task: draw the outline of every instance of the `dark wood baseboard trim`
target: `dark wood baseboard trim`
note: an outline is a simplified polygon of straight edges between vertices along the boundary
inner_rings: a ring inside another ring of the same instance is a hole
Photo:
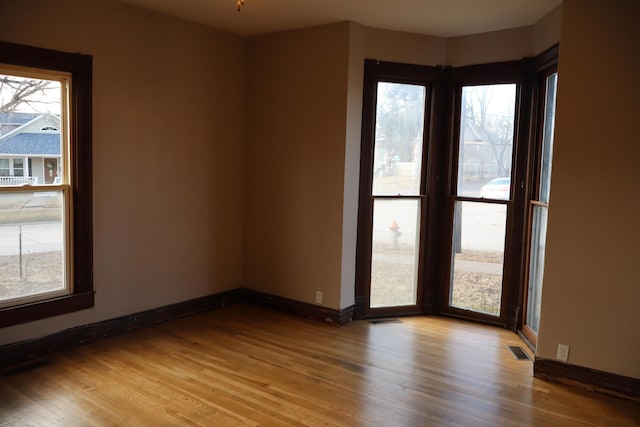
[[[538,378],[564,384],[586,390],[593,391],[636,401],[640,401],[640,379],[624,376],[547,359],[536,357],[534,364],[534,376]]]
[[[338,326],[351,322],[353,318],[353,307],[337,310],[296,301],[281,297],[239,288],[142,312],[68,329],[45,337],[27,340],[0,346],[0,367],[4,372],[8,368],[13,371],[21,366],[36,363],[49,354],[131,331],[205,311],[245,302],[263,306],[299,316]]]
[[[274,309],[291,314],[296,316],[324,322],[336,326],[340,326],[350,322],[353,318],[353,306],[340,310],[334,309],[297,301],[286,298],[247,289],[243,289],[243,300],[246,302]]]
[[[46,357],[48,354],[124,333],[204,311],[219,308],[237,303],[242,300],[242,290],[236,289],[224,292],[133,314],[65,330],[45,337],[8,344],[0,347],[0,368],[10,367],[31,362],[36,359]]]

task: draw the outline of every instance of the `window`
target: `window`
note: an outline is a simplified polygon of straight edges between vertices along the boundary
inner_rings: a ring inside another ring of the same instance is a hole
[[[0,42],[0,126],[5,119],[11,130],[0,135],[0,327],[26,322],[83,309],[93,306],[92,260],[91,181],[91,84],[92,60],[90,56],[60,52]],[[15,123],[15,117],[20,117],[20,123]]]
[[[455,67],[431,67],[366,60],[364,80],[356,289],[356,317],[425,313],[436,313],[477,320],[516,329],[523,329],[522,313],[526,310],[527,244],[532,245],[532,283],[541,279],[550,173],[551,147],[546,141],[539,151],[540,166],[532,167],[530,158],[537,139],[530,128],[536,123],[539,104],[553,105],[555,97],[555,75],[549,74],[547,98],[538,94],[539,66],[557,62],[557,47],[538,57],[506,62]],[[529,299],[532,328],[537,328],[536,314],[539,310],[539,285]],[[546,139],[552,138],[553,122],[549,116],[544,129]],[[536,235],[527,241],[527,227],[533,220]],[[534,175],[540,178],[538,184],[533,184]],[[538,185],[535,197],[531,185]]]
[[[449,306],[467,315],[478,313],[499,317],[502,311],[503,275],[507,232],[508,202],[511,198],[511,184],[517,83],[499,84],[461,85],[458,142],[457,173],[452,241],[452,251]],[[500,203],[486,203],[482,199],[494,199],[504,201]]]
[[[10,159],[6,158],[0,158],[0,177],[9,177],[10,175]]]
[[[551,175],[555,120],[555,111],[558,79],[557,66],[557,51],[550,51],[555,59],[552,64],[539,72],[539,96],[540,102],[537,129],[534,143],[531,148],[532,192],[529,202],[528,211],[528,259],[523,317],[522,333],[532,345],[536,346],[540,322],[541,298],[543,283],[548,211],[550,200]]]
[[[422,274],[424,231],[428,203],[427,188],[424,184],[427,173],[429,115],[436,69],[432,67],[398,64],[365,60],[365,102],[363,106],[363,162],[361,170],[359,238],[359,276],[356,286],[358,303],[355,309],[361,314],[384,316],[395,313],[420,312],[423,284]]]
[[[14,160],[13,158],[13,175],[17,177],[23,177],[24,175],[24,159],[15,158]]]

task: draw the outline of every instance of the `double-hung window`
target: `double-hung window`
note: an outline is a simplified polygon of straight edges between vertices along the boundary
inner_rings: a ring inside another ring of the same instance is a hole
[[[0,327],[21,323],[83,309],[93,306],[91,191],[91,57],[0,42]]]

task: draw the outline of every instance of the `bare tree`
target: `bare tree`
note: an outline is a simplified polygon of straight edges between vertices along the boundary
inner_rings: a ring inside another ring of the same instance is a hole
[[[513,107],[505,104],[505,110],[498,113],[489,113],[489,107],[494,100],[494,86],[478,86],[470,89],[468,93],[463,93],[462,104],[463,123],[466,128],[462,131],[467,133],[466,137],[487,143],[493,158],[493,165],[496,169],[495,173],[499,176],[506,176],[510,168],[513,139],[513,130],[514,116]],[[478,153],[478,159],[483,165],[488,159]],[[505,101],[498,100],[499,104]]]
[[[55,82],[48,80],[32,79],[24,78],[8,75],[0,75],[0,113],[5,113],[14,112],[27,107],[33,111],[40,111],[44,105],[51,104],[47,97],[47,91],[51,89],[55,88]]]

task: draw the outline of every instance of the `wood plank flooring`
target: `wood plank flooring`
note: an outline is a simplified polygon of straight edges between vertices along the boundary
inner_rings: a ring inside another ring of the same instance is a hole
[[[507,346],[522,345],[517,336],[506,330],[444,318],[430,317],[403,318],[400,322],[374,324],[360,320],[339,328],[248,305],[238,305],[181,319],[53,355],[41,366],[0,377],[0,426],[163,426],[186,425],[221,426],[623,426],[640,426],[640,404],[578,391],[532,378],[532,361],[517,361]]]

